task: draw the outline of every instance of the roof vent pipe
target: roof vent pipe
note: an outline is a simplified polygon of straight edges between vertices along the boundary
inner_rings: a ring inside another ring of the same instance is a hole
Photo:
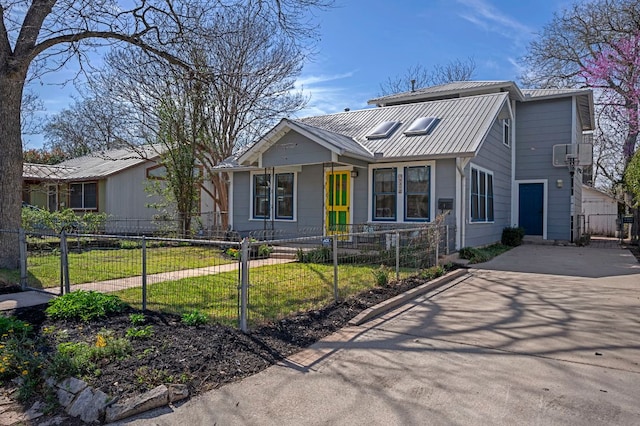
[[[417,80],[413,79],[411,81],[411,92],[415,92],[415,85],[416,81]]]

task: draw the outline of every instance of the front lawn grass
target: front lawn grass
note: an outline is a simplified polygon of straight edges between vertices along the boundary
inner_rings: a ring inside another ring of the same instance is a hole
[[[138,276],[142,274],[142,253],[140,249],[110,249],[106,250],[90,250],[79,252],[68,252],[70,284],[76,284],[102,281],[119,278]],[[234,262],[234,260],[225,258],[219,249],[211,247],[156,247],[147,249],[147,273],[150,274],[219,265]],[[60,253],[33,256],[28,256],[28,285],[35,288],[48,288],[60,285]],[[12,280],[19,279],[19,273],[6,271],[6,273]]]
[[[334,293],[333,264],[299,263],[288,263],[251,268],[249,276],[249,318],[252,323],[258,323],[283,317],[296,312],[317,309],[333,301]],[[196,310],[205,313],[216,321],[229,325],[237,325],[239,288],[238,271],[157,283],[147,286],[147,309],[157,311],[178,313]],[[338,292],[340,298],[345,298],[366,289],[376,287],[376,273],[379,265],[340,265],[338,269]],[[142,300],[142,288],[131,288],[113,293],[132,306],[140,307]],[[416,269],[401,269],[400,279],[416,274]],[[395,281],[395,272],[390,272],[389,279]]]

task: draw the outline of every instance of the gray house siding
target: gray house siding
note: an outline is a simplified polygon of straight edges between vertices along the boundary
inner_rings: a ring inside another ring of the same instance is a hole
[[[352,189],[353,195],[353,203],[351,207],[351,222],[355,224],[362,224],[367,222],[369,205],[368,204],[368,184],[367,180],[368,176],[367,172],[360,169],[358,169],[358,176],[352,180],[353,185]]]
[[[310,164],[314,164],[331,161],[331,152],[322,146],[293,131],[290,131],[280,139],[272,146],[268,150],[262,154],[262,167],[274,167],[291,165]]]
[[[453,203],[452,210],[448,213],[444,219],[444,223],[448,225],[455,225],[456,221],[455,211],[456,213],[456,168],[454,159],[436,160],[435,174],[436,186],[435,194],[432,197],[432,202],[435,203],[436,209],[436,216],[444,213],[437,209],[439,199],[452,199]]]
[[[501,120],[497,120],[492,127],[490,132],[479,152],[465,169],[466,189],[465,197],[466,210],[465,215],[466,225],[464,246],[481,246],[491,244],[500,241],[503,229],[511,225],[511,148],[503,144],[503,128]],[[472,165],[493,173],[493,188],[494,222],[471,222],[471,169]]]
[[[547,215],[547,239],[570,240],[570,175],[567,168],[552,167],[552,153],[553,145],[560,144],[567,144],[572,142],[572,98],[563,98],[552,100],[520,103],[517,108],[516,145],[516,181],[523,180],[548,180],[548,197],[546,201]],[[561,189],[558,181],[562,180]]]
[[[304,166],[301,173],[297,173],[297,189],[294,189],[296,198],[296,220],[251,219],[251,189],[250,172],[234,172],[233,223],[233,229],[243,235],[253,232],[270,231],[276,231],[274,235],[294,235],[310,228],[316,228],[321,229],[322,225],[323,188],[322,177],[322,166]]]

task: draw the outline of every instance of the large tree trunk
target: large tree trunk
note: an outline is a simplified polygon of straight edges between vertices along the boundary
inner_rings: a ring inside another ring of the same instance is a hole
[[[21,225],[21,203],[23,158],[21,134],[20,114],[24,79],[17,78],[12,80],[5,75],[0,75],[0,93],[2,97],[0,104],[0,139],[3,149],[0,155],[0,191],[2,202],[0,202],[0,268],[19,268],[19,244],[18,231]]]

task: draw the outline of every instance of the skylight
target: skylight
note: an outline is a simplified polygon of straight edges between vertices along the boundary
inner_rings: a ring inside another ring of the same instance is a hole
[[[399,124],[399,122],[393,121],[386,121],[379,124],[365,137],[368,139],[377,139],[386,138],[392,134],[395,129]]]
[[[437,117],[421,117],[414,120],[410,127],[403,133],[408,136],[417,135],[424,135],[429,133],[438,121]]]

